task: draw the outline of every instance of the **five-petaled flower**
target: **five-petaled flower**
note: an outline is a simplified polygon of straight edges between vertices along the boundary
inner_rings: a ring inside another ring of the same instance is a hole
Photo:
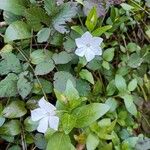
[[[88,62],[92,60],[97,55],[102,55],[102,50],[100,46],[103,40],[102,38],[98,37],[93,37],[88,31],[84,33],[81,37],[82,38],[79,38],[75,39],[76,44],[77,46],[77,50],[76,48],[75,54],[81,57],[85,56],[85,57],[87,61]]]
[[[40,108],[38,108],[34,110],[31,111],[31,119],[34,121],[39,121],[39,126],[38,124],[37,130],[38,132],[45,133],[48,128],[49,127],[57,131],[58,129],[59,122],[59,118],[56,115],[56,108],[51,104],[44,99],[44,97],[40,99],[38,103]]]

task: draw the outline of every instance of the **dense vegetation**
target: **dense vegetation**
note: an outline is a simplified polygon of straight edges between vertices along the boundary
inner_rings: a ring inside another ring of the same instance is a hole
[[[150,0],[69,0],[0,0],[0,12],[1,16],[0,21],[0,149],[5,150],[33,150],[37,149],[56,150],[143,150],[150,150],[150,54]],[[93,48],[95,52],[90,51]],[[99,46],[95,49],[96,44]],[[40,119],[39,115],[43,115]]]

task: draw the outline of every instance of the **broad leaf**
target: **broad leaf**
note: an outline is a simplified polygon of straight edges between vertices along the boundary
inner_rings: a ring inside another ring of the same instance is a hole
[[[0,74],[3,75],[10,73],[8,72],[20,73],[22,71],[22,67],[18,58],[12,53],[3,53],[2,55],[2,59],[3,59],[0,63]]]
[[[47,74],[54,69],[55,66],[53,60],[51,59],[47,60],[46,60],[36,65],[35,72],[36,75],[43,75]]]
[[[31,33],[30,29],[26,23],[22,21],[17,21],[15,22],[14,22],[8,26],[7,30],[6,28],[5,37],[5,42],[9,42],[11,41],[24,39],[31,38]]]
[[[121,92],[123,92],[127,90],[127,87],[125,79],[120,75],[117,74],[115,77],[115,84],[117,89]]]
[[[92,84],[94,84],[94,79],[92,73],[87,70],[88,69],[82,69],[79,74],[81,78],[86,80],[90,82]]]
[[[9,135],[13,136],[18,135],[21,131],[21,125],[19,120],[12,120],[8,122],[3,125],[0,129],[0,134]]]
[[[76,84],[74,77],[72,76],[73,75],[68,72],[62,71],[58,71],[60,72],[56,72],[54,76],[54,88],[59,91],[62,92],[64,92],[66,88],[66,84],[69,78],[70,81],[71,79],[71,83],[72,81],[73,85],[77,85]]]
[[[25,16],[29,25],[36,31],[40,30],[42,28],[43,24],[49,25],[49,18],[45,11],[43,11],[45,10],[39,7],[35,6],[33,7],[31,7],[25,10]]]
[[[0,0],[0,9],[8,11],[17,15],[22,15],[25,9],[25,8],[27,1],[25,0]]]
[[[54,60],[55,64],[66,64],[72,60],[72,59],[71,55],[64,51],[62,52],[61,52],[57,54],[58,53],[53,54],[52,59]]]
[[[17,89],[17,79],[18,81],[17,77],[18,78],[15,74],[11,73],[7,75],[7,77],[0,82],[0,97],[7,97],[16,96],[18,92]]]
[[[18,118],[24,116],[27,112],[27,110],[25,108],[25,103],[23,101],[17,100],[16,101],[12,101],[11,103],[6,106],[2,113],[4,117],[9,118]]]
[[[110,108],[108,105],[100,103],[93,103],[91,104],[87,104],[89,105],[82,106],[78,108],[73,111],[73,115],[77,118],[76,125],[77,128],[81,128],[89,126],[89,125],[101,117],[105,114],[107,113]]]
[[[28,72],[22,72],[24,73],[20,74],[19,79],[17,83],[17,85],[18,93],[22,96],[20,97],[24,98],[29,95],[32,89],[32,84],[30,80],[27,75],[28,75]]]
[[[65,25],[67,21],[68,22],[72,21],[71,20],[71,18],[72,18],[76,15],[77,11],[77,10],[76,6],[73,6],[74,3],[66,3],[62,5],[61,5],[59,9],[59,13],[56,14],[56,17],[55,15],[52,21],[53,26],[57,31],[61,33],[65,33],[69,31],[68,30]]]
[[[69,133],[75,126],[76,122],[76,118],[72,115],[65,113],[62,118],[62,123],[64,132],[67,134],[69,134]]]
[[[69,136],[64,134],[65,133],[58,133],[60,132],[53,134],[50,138],[48,142],[46,150],[51,150],[49,149],[56,150],[70,150],[71,148],[71,142]]]

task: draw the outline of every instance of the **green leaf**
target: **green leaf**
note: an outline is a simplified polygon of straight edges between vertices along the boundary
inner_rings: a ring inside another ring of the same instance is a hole
[[[0,97],[7,97],[16,96],[18,92],[17,91],[17,78],[18,78],[15,74],[11,73],[7,75],[8,76],[4,78],[6,79],[1,80],[0,85]]]
[[[41,134],[37,133],[34,137],[34,142],[37,148],[45,150],[43,149],[46,149],[46,145],[47,143],[45,138],[43,134]]]
[[[46,42],[49,38],[51,30],[50,28],[42,28],[37,34],[37,41],[40,43]]]
[[[134,91],[136,89],[137,85],[137,80],[136,79],[132,79],[128,85],[128,90],[130,91]]]
[[[141,49],[136,43],[131,42],[127,45],[127,48],[129,51],[130,52],[138,51],[137,52]]]
[[[47,50],[40,49],[33,51],[30,55],[31,63],[34,64],[38,64],[44,61],[46,60],[44,59],[51,57],[51,53]]]
[[[109,111],[110,107],[108,105],[100,103],[93,103],[91,104],[90,104],[83,106],[80,107],[75,109],[72,114],[77,118],[76,125],[77,128],[81,128],[89,126],[89,125],[101,117]]]
[[[125,80],[121,75],[117,74],[115,77],[115,84],[117,88],[120,92],[125,92],[127,89],[126,81]]]
[[[9,150],[21,150],[20,146],[16,145],[13,146],[8,149]]]
[[[53,18],[52,22],[53,26],[58,32],[63,33],[67,33],[68,31],[68,30],[65,25],[66,25],[66,22],[70,22],[71,21],[71,17],[72,18],[76,15],[77,11],[77,10],[76,6],[73,6],[73,3],[64,3],[64,4],[60,6],[59,13],[56,14]]]
[[[71,130],[75,127],[76,122],[76,118],[72,115],[65,113],[62,118],[62,123],[64,132],[66,133],[64,134],[69,134]]]
[[[67,95],[68,100],[75,100],[79,99],[79,94],[75,87],[74,86],[71,80],[68,79],[66,86],[65,93],[66,97]]]
[[[31,132],[37,129],[38,125],[38,122],[32,121],[30,117],[29,117],[25,119],[24,122],[24,126],[26,131]]]
[[[9,118],[18,118],[24,116],[27,112],[27,111],[25,107],[25,103],[23,101],[17,100],[15,101],[9,102],[11,103],[7,105],[4,109],[2,113],[4,117]]]
[[[133,9],[134,7],[126,3],[121,3],[123,4],[120,4],[124,10],[129,11]]]
[[[64,92],[66,88],[66,84],[68,80],[72,80],[71,81],[75,87],[76,83],[76,82],[73,76],[71,76],[73,75],[68,72],[62,71],[58,71],[60,72],[56,72],[54,76],[54,89],[55,89],[61,92]]]
[[[8,42],[16,40],[26,39],[31,38],[31,32],[28,26],[25,22],[21,21],[18,21],[14,22],[8,26],[7,30],[6,28],[5,36],[4,38],[5,42]]]
[[[115,83],[115,81],[113,80],[111,80],[108,85],[106,89],[107,95],[109,96],[113,95],[116,90]]]
[[[64,93],[66,97],[69,104],[69,107],[72,109],[78,106],[81,102],[81,100],[79,100],[79,94],[77,90],[75,89],[73,84],[71,80],[68,80],[66,84],[66,88]]]
[[[46,60],[36,65],[35,72],[36,75],[43,75],[47,74],[55,68],[55,67],[54,63],[52,59],[48,59],[50,60]]]
[[[97,147],[99,143],[99,138],[95,135],[90,133],[87,138],[86,140],[86,144],[87,150],[95,150]]]
[[[52,59],[54,60],[55,64],[66,64],[72,60],[72,59],[71,55],[64,51],[61,52],[57,54],[58,53],[55,53],[53,54]]]
[[[70,150],[71,148],[71,142],[69,136],[64,134],[65,133],[61,133],[59,132],[54,134],[50,137],[50,138],[48,142],[46,150],[51,150],[49,149],[56,150]]]
[[[94,84],[94,79],[92,73],[87,70],[88,69],[82,69],[79,74],[81,78],[86,80],[90,82],[92,84]]]
[[[43,88],[43,90],[47,95],[47,93],[51,93],[53,91],[52,84],[52,83],[44,79],[40,78],[39,79],[39,83],[37,79],[36,78],[33,82],[33,90],[32,91],[33,93],[42,95],[43,94],[42,90]]]
[[[116,110],[116,109],[118,105],[117,101],[113,98],[112,99],[111,97],[107,99],[105,103],[109,106],[110,106],[110,110],[108,111],[113,112]]]
[[[0,73],[1,75],[5,75],[9,73],[9,72],[20,73],[22,71],[22,67],[18,58],[12,53],[3,53],[2,55],[2,59],[3,59],[0,63]]]
[[[28,72],[24,72],[19,75],[19,79],[17,83],[17,86],[18,92],[21,96],[23,99],[30,94],[30,93],[32,89],[32,84],[30,80],[27,75],[28,75]]]
[[[104,60],[102,63],[103,68],[108,69],[106,70],[110,70],[110,66],[108,62]]]
[[[132,53],[134,54],[131,54],[129,59],[128,62],[128,66],[132,68],[136,68],[140,66],[143,60],[144,59],[140,58],[140,56],[136,53]]]
[[[126,94],[122,96],[121,96],[124,100],[125,105],[127,110],[128,110],[128,112],[135,116],[137,115],[137,110],[135,105],[133,101],[133,97],[131,95],[127,94]]]
[[[105,25],[107,26],[100,27],[94,30],[92,33],[93,36],[98,36],[99,37],[100,36],[107,31],[113,27],[110,25]]]
[[[0,0],[0,9],[5,10],[9,12],[13,13],[17,15],[22,15],[25,9],[25,8],[27,1],[25,0]]]
[[[18,135],[21,131],[21,125],[19,120],[12,120],[8,122],[3,125],[0,129],[0,134],[9,135],[13,136]]]
[[[113,60],[114,56],[114,53],[115,49],[113,48],[110,48],[106,49],[103,53],[103,58],[107,61],[109,62]]]
[[[54,14],[58,11],[56,5],[57,7],[56,2],[55,0],[44,0],[44,7],[48,14],[48,15],[52,16]]]
[[[89,31],[92,31],[95,27],[97,23],[98,15],[97,14],[96,7],[93,7],[89,12],[89,13],[86,20],[85,24]]]
[[[32,6],[34,7],[31,7],[25,10],[25,14],[24,14],[27,20],[28,24],[32,27],[34,31],[39,31],[43,26],[43,24],[49,25],[49,18],[45,11],[40,7],[36,6]]]

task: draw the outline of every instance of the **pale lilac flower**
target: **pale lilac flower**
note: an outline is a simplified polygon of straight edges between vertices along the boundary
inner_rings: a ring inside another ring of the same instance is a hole
[[[48,127],[49,127],[57,131],[58,129],[59,122],[59,118],[56,115],[56,108],[51,104],[44,99],[44,97],[40,99],[38,103],[40,108],[35,109],[31,111],[31,119],[34,121],[39,121],[39,126],[38,124],[37,130],[38,132],[45,133],[47,131]]]
[[[102,50],[100,46],[103,40],[102,38],[98,37],[94,37],[88,32],[84,33],[81,37],[82,38],[79,38],[75,39],[76,44],[77,46],[77,50],[76,48],[75,54],[81,57],[85,56],[85,57],[87,61],[88,62],[92,60],[97,55],[102,55]]]

